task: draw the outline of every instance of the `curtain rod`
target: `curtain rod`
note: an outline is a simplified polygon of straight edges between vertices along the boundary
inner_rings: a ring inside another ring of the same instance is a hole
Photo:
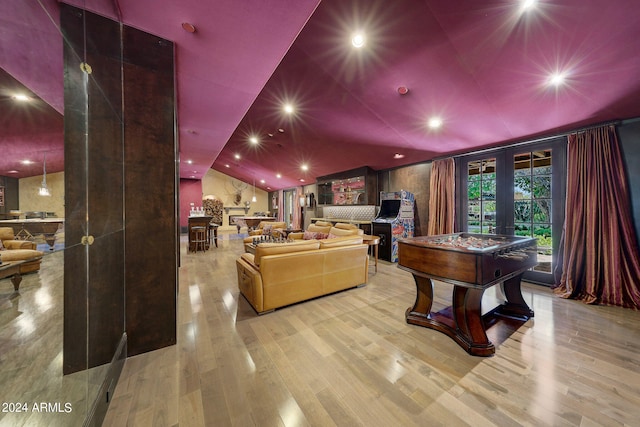
[[[451,157],[454,158],[470,155],[480,154],[501,149],[517,147],[546,141],[567,136],[573,133],[581,132],[592,129],[604,126],[626,124],[631,123],[636,121],[640,121],[640,116],[639,118],[609,121],[591,125],[573,130],[548,136],[505,145],[501,145],[487,148],[475,151],[470,151],[453,155],[442,156],[432,159],[432,161],[439,160]]]

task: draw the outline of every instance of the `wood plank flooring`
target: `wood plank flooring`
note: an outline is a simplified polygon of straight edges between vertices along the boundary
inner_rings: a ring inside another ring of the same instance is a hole
[[[525,297],[536,315],[499,344],[494,358],[471,357],[442,333],[406,324],[403,313],[415,300],[415,287],[411,275],[381,260],[376,275],[372,266],[368,285],[258,316],[238,293],[234,261],[244,249],[235,234],[221,233],[220,246],[205,253],[188,254],[183,241],[180,275],[178,345],[128,358],[105,421],[104,426],[411,426],[636,426],[640,407],[640,312],[617,308],[593,306],[554,297],[548,288],[525,284]],[[72,412],[0,412],[0,426],[81,426],[102,377],[101,368],[62,377],[62,252],[45,255],[40,273],[25,275],[17,295],[9,279],[0,280],[0,395],[2,403],[19,402],[72,403]],[[434,310],[449,305],[451,287],[436,283]]]
[[[554,297],[548,288],[524,284],[524,295],[536,315],[498,346],[494,358],[471,357],[442,333],[406,324],[403,313],[415,300],[415,287],[411,275],[382,260],[375,275],[371,266],[369,285],[257,316],[237,290],[234,259],[242,252],[242,242],[223,235],[219,247],[204,253],[187,254],[183,243],[180,275],[178,345],[127,359],[104,426],[468,426],[637,426],[640,404],[640,313],[618,308],[593,306]],[[435,310],[449,305],[450,285],[436,284]]]

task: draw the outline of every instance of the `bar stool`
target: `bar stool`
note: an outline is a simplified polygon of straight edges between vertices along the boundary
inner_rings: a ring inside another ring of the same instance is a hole
[[[207,231],[206,227],[202,226],[193,226],[191,228],[193,249],[196,253],[200,250],[206,252],[208,242],[207,235]]]
[[[221,225],[213,222],[210,222],[208,226],[209,230],[209,236],[210,242],[209,240],[209,245],[215,244],[216,249],[218,246],[218,227]]]

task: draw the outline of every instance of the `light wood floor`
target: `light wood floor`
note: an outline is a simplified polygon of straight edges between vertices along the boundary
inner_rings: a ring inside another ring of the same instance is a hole
[[[521,426],[638,426],[640,409],[640,313],[619,308],[590,306],[552,296],[548,288],[525,284],[525,297],[535,312],[535,319],[529,321],[498,346],[494,358],[471,357],[444,334],[404,323],[404,310],[414,302],[415,288],[410,275],[383,261],[366,286],[257,316],[237,290],[234,260],[242,251],[240,240],[223,239],[219,247],[206,253],[186,254],[184,244],[180,273],[178,345],[127,359],[104,426],[365,426]],[[448,305],[450,286],[436,284],[439,308]]]

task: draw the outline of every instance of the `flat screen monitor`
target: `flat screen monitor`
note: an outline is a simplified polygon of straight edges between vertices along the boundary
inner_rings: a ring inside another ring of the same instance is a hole
[[[400,209],[401,200],[381,200],[381,206],[380,211],[377,218],[397,218]]]

